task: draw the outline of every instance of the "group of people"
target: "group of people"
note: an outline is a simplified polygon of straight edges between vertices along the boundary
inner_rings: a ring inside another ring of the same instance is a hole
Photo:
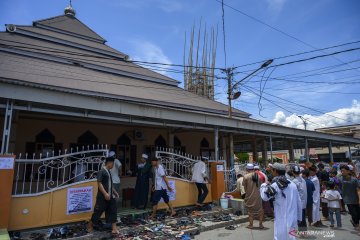
[[[100,225],[100,218],[103,213],[105,214],[106,223],[111,224],[112,234],[118,234],[119,232],[116,225],[117,221],[117,208],[119,204],[120,182],[121,169],[122,167],[121,163],[116,157],[115,152],[111,151],[108,155],[103,166],[97,175],[98,189],[94,211],[88,225],[88,231],[91,232],[95,226]],[[165,170],[157,158],[154,158],[150,161],[147,154],[142,154],[142,158],[141,162],[137,167],[137,178],[132,202],[132,206],[138,209],[141,208],[146,209],[148,202],[150,185],[149,187],[150,178],[152,180],[151,193],[152,213],[151,218],[155,218],[160,200],[162,199],[169,208],[170,217],[171,216],[177,215],[169,199],[168,191],[173,191],[167,179]],[[195,183],[198,190],[198,198],[196,204],[198,206],[202,206],[208,194],[208,189],[207,187],[208,179],[206,167],[206,158],[202,158],[202,160],[194,164],[192,171],[192,181]]]
[[[330,221],[330,227],[335,227],[334,213],[336,217],[336,223],[338,228],[342,228],[341,217],[341,211],[345,211],[345,204],[351,216],[351,222],[355,229],[360,230],[359,226],[360,212],[358,190],[360,186],[359,182],[355,176],[355,172],[352,165],[345,165],[335,166],[329,170],[325,169],[323,164],[298,166],[293,164],[288,170],[285,165],[280,163],[270,164],[267,167],[265,172],[260,171],[259,167],[249,163],[246,167],[246,176],[238,175],[237,185],[237,189],[244,200],[249,217],[249,223],[248,228],[252,229],[254,220],[255,219],[259,220],[259,229],[265,228],[263,225],[264,213],[269,207],[273,210],[275,219],[274,226],[274,239],[295,239],[298,230],[305,230],[307,226],[320,227],[324,226],[320,216],[320,206],[324,219]]]
[[[101,215],[105,212],[106,223],[111,224],[112,232],[114,234],[118,234],[119,232],[116,225],[117,221],[117,209],[119,201],[121,166],[121,162],[116,158],[115,153],[111,151],[105,161],[104,165],[97,175],[98,189],[94,211],[88,225],[88,231],[91,232],[95,226],[99,224]],[[173,191],[168,182],[164,167],[159,163],[158,159],[155,158],[150,161],[148,155],[144,154],[142,156],[142,163],[138,165],[138,171],[134,197],[132,201],[132,206],[146,208],[148,200],[150,175],[152,176],[151,199],[153,210],[152,217],[153,219],[156,215],[158,204],[162,198],[169,208],[171,217],[176,214],[169,200],[169,197],[167,191]]]

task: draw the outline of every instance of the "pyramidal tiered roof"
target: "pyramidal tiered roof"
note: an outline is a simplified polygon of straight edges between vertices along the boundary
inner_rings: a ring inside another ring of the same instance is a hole
[[[0,81],[12,82],[14,84],[30,84],[34,87],[45,87],[52,90],[68,91],[98,97],[112,98],[118,100],[131,101],[142,104],[152,104],[167,108],[174,108],[184,111],[195,111],[226,115],[228,110],[226,105],[197,95],[178,87],[179,82],[162,74],[140,66],[128,60],[127,55],[105,44],[106,40],[99,35],[75,17],[75,11],[71,8],[67,8],[64,15],[41,20],[34,21],[32,26],[7,25],[7,32],[0,32]],[[249,118],[250,114],[234,109],[234,116]]]
[[[98,41],[104,43],[106,42],[106,40],[96,33],[83,23],[76,18],[75,16],[67,15],[63,15],[55,17],[46,19],[33,22],[33,25],[42,28],[44,28],[52,30],[59,31],[66,34],[66,33],[80,37],[83,37],[92,40]]]

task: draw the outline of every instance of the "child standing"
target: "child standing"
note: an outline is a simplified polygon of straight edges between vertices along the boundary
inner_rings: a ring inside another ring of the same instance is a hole
[[[325,199],[327,199],[328,200],[329,216],[331,223],[330,227],[334,227],[334,222],[333,213],[335,213],[337,225],[338,228],[342,227],[341,220],[340,208],[341,206],[341,200],[342,198],[338,190],[335,189],[335,183],[331,181],[328,184],[328,190],[326,190],[325,195]]]

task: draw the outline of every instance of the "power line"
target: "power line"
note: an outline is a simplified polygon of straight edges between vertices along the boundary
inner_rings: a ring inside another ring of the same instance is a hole
[[[356,40],[358,41],[349,42],[337,45],[335,45],[319,49],[308,51],[292,54],[278,57],[274,57],[271,59],[276,60],[277,60],[291,57],[303,55],[320,51],[336,48],[340,47],[354,44],[359,43],[360,43],[360,40]],[[237,68],[244,67],[253,65],[262,63],[266,61],[268,59],[264,60],[266,59],[259,61],[242,65],[239,65],[234,68]]]
[[[0,41],[2,41],[20,44],[25,45],[33,46],[39,48],[32,48],[24,46],[12,45],[7,44],[3,44],[1,45],[6,45],[12,47],[21,48],[25,48],[43,51],[53,52],[60,53],[66,53],[79,56],[89,57],[103,59],[114,60],[130,64],[131,63],[155,65],[159,65],[173,67],[181,67],[179,68],[188,67],[197,67],[195,66],[179,64],[166,63],[154,62],[147,61],[131,60],[125,60],[121,58],[106,56],[102,56],[91,54],[86,54],[72,51],[64,50],[60,50],[57,48],[48,47],[40,46],[39,45],[9,40],[0,39]],[[224,68],[214,67],[215,68],[204,66],[198,66],[198,68],[208,69],[212,70],[213,69],[221,70]],[[50,49],[52,50],[47,50]],[[140,67],[142,66],[137,66]]]
[[[360,47],[356,48],[353,48],[339,51],[325,54],[321,55],[314,56],[309,58],[302,59],[288,62],[275,65],[268,67],[271,68],[276,67],[283,66],[296,63],[307,61],[315,59],[320,58],[331,56],[337,55],[342,53],[355,51],[360,49]]]
[[[293,104],[313,111],[316,112],[327,115],[328,116],[330,116],[334,118],[340,119],[340,120],[355,124],[358,124],[351,121],[340,118],[324,112],[317,109],[300,104],[294,102],[274,95],[266,92],[262,92],[268,95],[279,99]],[[254,88],[247,86],[246,88],[254,89]]]
[[[229,5],[222,2],[224,5],[241,14],[253,20],[270,28],[282,34],[299,42],[313,49],[318,50],[317,47],[314,46],[294,36],[279,29],[259,19],[244,12]],[[339,61],[343,63],[343,61],[342,60],[335,57],[334,58]],[[214,0],[216,1],[220,3],[220,1],[218,0]],[[323,50],[320,50],[325,53],[327,53]]]
[[[146,65],[145,66],[141,66],[134,64],[130,64],[123,60],[123,64],[118,62],[106,62],[98,60],[91,59],[91,61],[92,62],[102,63],[117,66],[122,66],[126,67],[133,68],[147,69],[159,72],[160,71],[174,73],[179,74],[183,74],[184,72],[183,70],[179,70],[175,69],[150,66]],[[71,61],[77,60],[80,61],[85,61],[86,64],[88,60],[89,62],[90,60],[90,59],[78,58],[71,53],[59,51],[50,51],[52,52],[69,54],[73,55],[69,57],[61,55],[52,54],[50,55],[45,53],[45,54],[50,56],[54,56]],[[2,45],[9,48],[23,48],[27,49],[44,51],[49,52],[49,50],[35,48],[19,46],[13,46],[6,44],[0,44],[0,46]],[[91,55],[88,55],[89,57],[105,59],[111,60],[115,60],[117,59],[104,58]],[[214,78],[217,78],[216,74]],[[79,55],[82,56],[84,55]],[[83,56],[86,57],[88,56]]]
[[[270,103],[274,105],[291,114],[296,114],[292,111],[288,110],[288,108],[286,108],[276,103],[276,102],[265,97],[261,97],[265,100]],[[254,91],[250,89],[245,86],[248,90],[249,91],[255,95],[256,95],[260,97],[260,94],[259,94]],[[302,112],[303,114],[307,114],[305,112],[297,110],[298,109],[293,108],[292,107],[293,111],[295,109],[295,111]],[[316,125],[323,127],[323,126],[314,122],[308,121]],[[313,116],[313,117],[317,118],[314,116]]]

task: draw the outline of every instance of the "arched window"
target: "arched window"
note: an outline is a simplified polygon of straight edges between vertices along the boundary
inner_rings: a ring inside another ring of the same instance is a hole
[[[210,146],[209,143],[206,138],[203,138],[201,142],[200,143],[200,155],[204,157],[210,157],[212,155],[211,152]]]
[[[118,139],[117,141],[117,145],[131,145],[131,140],[126,134],[122,134]]]
[[[167,146],[166,141],[162,136],[163,135],[159,135],[157,139],[156,139],[154,143],[155,147],[165,147]]]
[[[89,131],[87,131],[80,136],[78,138],[77,143],[81,145],[81,144],[84,145],[89,145],[98,144],[98,139],[92,132],[88,130]]]
[[[204,138],[203,138],[200,144],[200,147],[203,148],[209,148],[209,142]]]
[[[26,153],[30,156],[34,154],[42,154],[42,157],[51,156],[52,156],[53,152],[54,154],[58,155],[61,150],[62,152],[62,143],[56,143],[55,140],[55,136],[50,130],[46,128],[40,132],[34,137],[35,141],[33,142],[27,142],[26,145]]]
[[[175,148],[180,147],[181,147],[181,142],[177,136],[174,136],[174,146]]]
[[[137,160],[136,154],[137,150],[136,149],[136,145],[131,145],[131,140],[129,136],[125,133],[124,133],[119,137],[118,138],[116,144],[111,145],[110,149],[115,152],[117,157],[120,161],[122,165],[122,175],[131,175],[135,173],[136,166]]]
[[[186,150],[185,146],[182,146],[182,144],[180,140],[177,136],[174,136],[174,150],[179,151],[185,153],[186,151]]]
[[[37,134],[35,138],[37,143],[54,143],[55,141],[55,136],[47,129],[45,129],[42,131],[38,134]]]

